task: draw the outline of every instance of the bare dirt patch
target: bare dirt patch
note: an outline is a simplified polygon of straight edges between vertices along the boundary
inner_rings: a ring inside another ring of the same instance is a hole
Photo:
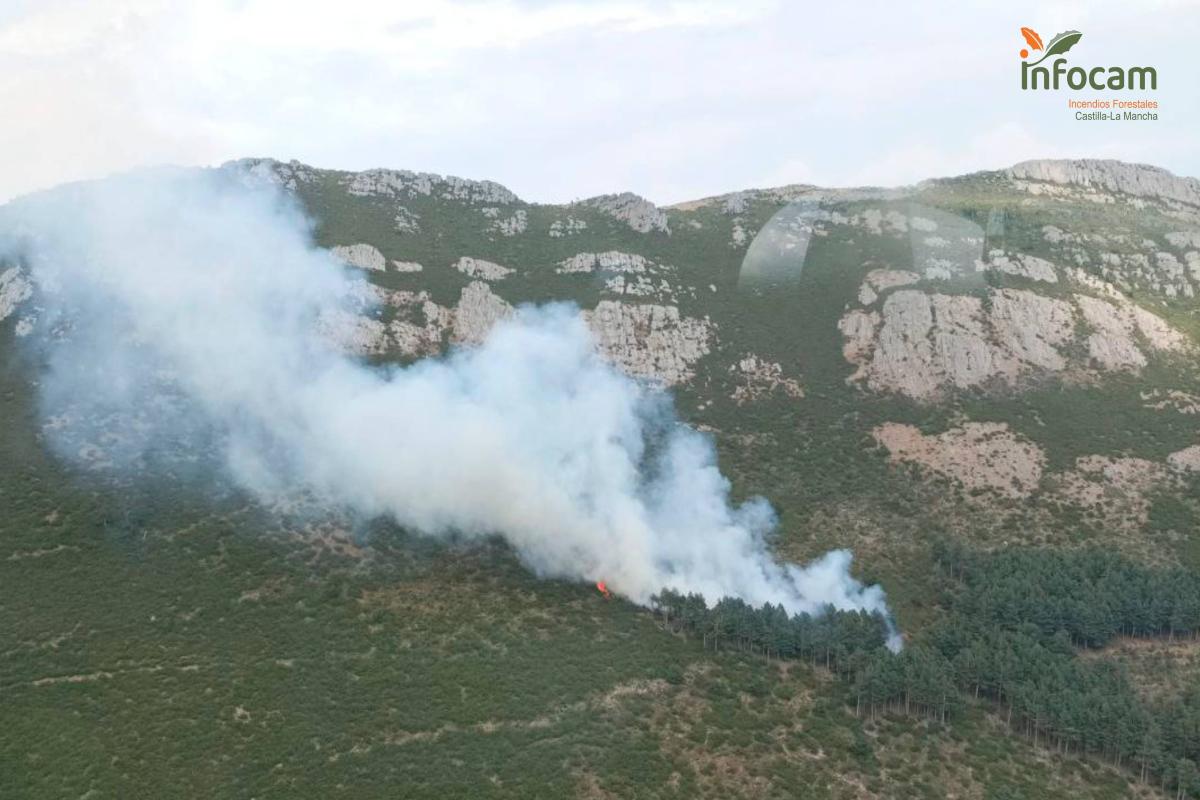
[[[888,450],[892,461],[912,462],[941,475],[957,481],[970,490],[987,490],[1008,498],[1022,498],[1032,493],[1040,482],[1046,458],[1038,445],[1011,432],[1005,423],[978,423],[972,422],[936,435],[924,435],[914,426],[887,422],[873,430],[874,438]]]

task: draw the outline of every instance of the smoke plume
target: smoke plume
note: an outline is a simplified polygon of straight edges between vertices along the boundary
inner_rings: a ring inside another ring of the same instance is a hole
[[[499,324],[482,345],[402,367],[371,367],[336,350],[316,330],[320,314],[362,301],[362,284],[311,241],[311,226],[293,202],[274,190],[248,188],[227,171],[158,171],[68,187],[22,199],[0,210],[0,252],[24,264],[37,288],[38,320],[27,341],[41,350],[41,402],[50,441],[72,459],[90,453],[79,437],[102,437],[105,456],[114,468],[145,461],[151,453],[200,454],[214,448],[228,477],[265,499],[300,488],[325,502],[366,516],[387,515],[405,527],[431,536],[504,537],[528,567],[541,575],[607,582],[609,588],[643,605],[662,587],[782,605],[791,612],[819,612],[826,607],[887,612],[883,591],[850,577],[850,552],[838,549],[803,567],[774,562],[766,542],[776,523],[772,509],[762,498],[734,505],[710,440],[675,419],[668,399],[621,374],[602,360],[576,308],[564,305],[522,308],[513,320]]]

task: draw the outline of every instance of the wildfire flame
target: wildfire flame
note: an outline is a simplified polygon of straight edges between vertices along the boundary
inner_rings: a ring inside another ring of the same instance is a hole
[[[597,581],[595,585],[598,591],[608,600],[612,600],[612,595],[608,589],[604,581]]]

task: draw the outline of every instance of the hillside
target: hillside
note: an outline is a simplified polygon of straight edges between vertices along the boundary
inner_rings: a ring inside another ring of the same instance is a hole
[[[835,547],[853,550],[857,577],[883,586],[907,642],[919,646],[937,638],[963,606],[946,542],[965,548],[965,592],[991,581],[990,557],[1107,553],[1152,576],[1200,571],[1200,316],[1200,182],[1147,166],[1101,161],[1040,161],[898,189],[791,187],[749,190],[663,208],[628,192],[559,205],[528,203],[497,183],[386,169],[352,173],[252,158],[219,169],[250,187],[279,186],[312,218],[314,240],[345,263],[362,289],[359,306],[319,318],[321,333],[372,365],[406,364],[479,343],[522,304],[576,303],[604,357],[627,374],[668,391],[682,419],[713,436],[735,497],[765,496],[781,517],[772,548],[778,559],[804,563]],[[433,542],[387,520],[312,517],[292,509],[266,508],[234,488],[191,481],[184,465],[134,478],[110,469],[118,442],[88,438],[72,462],[49,453],[37,389],[40,363],[21,346],[52,326],[26,263],[0,264],[3,425],[0,479],[0,693],[13,721],[0,736],[0,790],[31,797],[90,796],[734,797],[1152,797],[1186,777],[1177,763],[1131,770],[1132,750],[1110,758],[1024,735],[1004,720],[1005,694],[967,696],[953,716],[863,712],[841,668],[729,648],[720,651],[647,610],[569,581],[537,581],[502,543]],[[1123,665],[1143,687],[1146,653],[1169,652],[1146,703],[1180,703],[1194,674],[1194,641],[1158,642],[1147,624],[1122,641],[1067,639],[1090,662]],[[1072,624],[1021,618],[1050,636]]]
[[[746,191],[663,210],[631,194],[594,198],[566,207],[526,204],[498,184],[399,172],[338,173],[253,160],[226,167],[293,190],[319,221],[316,238],[360,270],[381,304],[370,314],[328,320],[331,336],[369,358],[407,360],[476,342],[519,303],[567,300],[580,304],[604,354],[629,374],[667,386],[690,422],[718,433],[724,463],[745,493],[763,493],[787,515],[782,553],[799,559],[829,545],[830,536],[881,565],[903,563],[923,527],[966,526],[978,542],[1105,543],[1145,559],[1194,564],[1187,522],[1155,509],[1156,498],[1188,484],[1200,460],[1197,444],[1194,295],[1200,278],[1200,194],[1195,181],[1116,162],[1028,162],[1005,172],[930,181],[909,190],[824,190],[806,187]],[[891,509],[912,498],[901,521]]]

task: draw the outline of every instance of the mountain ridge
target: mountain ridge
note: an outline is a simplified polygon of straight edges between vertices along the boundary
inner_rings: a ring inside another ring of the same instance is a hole
[[[1085,186],[1099,186],[1132,195],[1180,200],[1191,205],[1200,205],[1200,178],[1177,175],[1162,167],[1140,162],[1095,158],[1030,159],[1002,168],[926,178],[913,184],[893,186],[876,185],[834,186],[806,183],[798,183],[764,187],[750,187],[702,197],[663,204],[629,191],[610,192],[565,203],[546,203],[525,200],[500,183],[489,179],[473,179],[452,175],[383,167],[370,168],[359,171],[321,168],[293,159],[284,161],[270,157],[244,157],[223,162],[218,168],[252,169],[264,165],[274,165],[276,169],[299,171],[323,171],[360,176],[406,175],[411,180],[452,185],[477,185],[495,191],[495,202],[558,206],[582,204],[613,197],[633,197],[665,210],[687,211],[717,203],[735,202],[752,195],[786,199],[823,192],[834,192],[849,198],[859,195],[865,198],[914,190],[923,184],[993,174],[1002,174],[1041,182]]]

